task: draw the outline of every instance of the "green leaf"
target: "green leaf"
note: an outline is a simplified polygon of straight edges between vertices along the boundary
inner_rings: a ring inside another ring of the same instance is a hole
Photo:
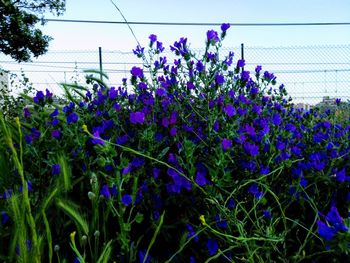
[[[167,148],[164,148],[158,156],[157,159],[161,159],[166,155],[170,148],[169,147],[165,147]]]
[[[73,203],[69,201],[64,200],[58,200],[56,203],[59,208],[60,208],[74,221],[78,228],[82,230],[84,234],[88,235],[89,230],[88,223],[87,223],[85,218],[78,212],[78,206]]]
[[[144,219],[144,215],[140,213],[137,213],[136,218],[135,216],[135,220],[139,225]]]
[[[105,246],[97,262],[98,263],[107,263],[112,251],[112,240],[110,240]]]

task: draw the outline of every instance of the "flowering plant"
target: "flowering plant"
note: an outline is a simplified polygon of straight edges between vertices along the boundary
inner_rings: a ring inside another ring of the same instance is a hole
[[[52,93],[38,91],[33,100],[33,108],[25,107],[20,122],[2,121],[1,161],[1,170],[12,176],[0,176],[4,191],[0,203],[2,219],[1,230],[1,253],[7,260],[31,254],[51,262],[54,257],[88,262],[106,262],[110,259],[119,262],[291,262],[328,260],[342,261],[349,258],[350,243],[349,224],[349,126],[347,120],[337,124],[336,116],[330,118],[328,113],[294,108],[284,86],[275,87],[276,77],[258,65],[253,73],[243,69],[246,63],[242,58],[233,64],[233,51],[222,58],[218,53],[230,24],[222,24],[220,34],[212,29],[207,32],[205,52],[199,57],[191,51],[184,37],[169,47],[177,57],[171,66],[162,54],[164,47],[155,34],[150,36],[149,52],[139,45],[133,52],[145,62],[143,67],[131,67],[129,79],[124,79],[121,87],[110,87],[93,74],[86,77],[92,88],[74,85],[64,85],[69,103],[63,106],[55,102]],[[18,212],[19,200],[25,200],[26,213]],[[37,235],[29,235],[29,229]]]

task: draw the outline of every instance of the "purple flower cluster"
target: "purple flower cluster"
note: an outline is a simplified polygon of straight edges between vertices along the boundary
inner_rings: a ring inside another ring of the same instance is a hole
[[[319,220],[317,222],[319,235],[327,241],[329,241],[333,239],[337,232],[343,232],[348,231],[348,227],[345,224],[343,219],[340,215],[336,207],[332,206],[327,214],[325,218],[326,222]]]
[[[258,236],[262,228],[271,227],[274,219],[285,216],[291,219],[277,226],[287,233],[299,233],[308,237],[315,245],[308,247],[308,254],[317,254],[321,249],[318,244],[320,239],[302,232],[314,228],[309,218],[317,218],[318,235],[329,243],[346,234],[350,199],[348,192],[350,181],[350,125],[346,123],[336,123],[326,114],[321,114],[316,110],[303,110],[296,108],[287,97],[284,85],[275,88],[276,76],[257,66],[253,72],[244,70],[246,63],[243,59],[233,62],[233,51],[223,57],[216,52],[231,25],[222,23],[221,34],[213,30],[206,31],[206,51],[201,58],[194,57],[185,37],[176,42],[169,48],[177,57],[171,65],[167,58],[158,54],[165,49],[154,33],[149,37],[151,53],[160,55],[150,65],[131,67],[129,79],[124,79],[119,87],[108,87],[92,78],[93,88],[78,102],[71,102],[64,106],[55,108],[50,105],[43,111],[46,101],[53,96],[51,92],[38,92],[32,101],[41,107],[39,113],[27,107],[22,111],[26,147],[39,147],[34,151],[24,150],[26,160],[35,160],[33,152],[39,152],[48,157],[40,166],[48,180],[59,180],[62,168],[52,152],[56,147],[65,152],[73,171],[72,177],[82,181],[83,197],[93,187],[95,198],[101,198],[100,206],[109,211],[107,220],[112,230],[106,236],[119,231],[113,224],[111,205],[119,207],[117,212],[139,217],[131,222],[140,224],[139,229],[149,229],[149,224],[158,223],[164,210],[164,230],[160,231],[159,255],[151,255],[161,262],[176,251],[166,236],[175,236],[174,240],[180,240],[183,236],[194,239],[194,249],[184,249],[185,255],[175,259],[180,262],[204,262],[206,258],[215,256],[220,249],[232,246],[225,243],[225,237],[244,232],[248,235]],[[299,253],[293,238],[284,241],[291,253]],[[135,56],[144,58],[148,53],[139,45],[134,51]],[[233,245],[232,254],[244,251],[245,247],[238,242]],[[129,231],[130,240],[138,240],[137,231]],[[314,211],[314,205],[321,211],[330,211],[324,216]],[[145,251],[141,247],[138,255],[139,259],[144,259]],[[73,185],[77,200],[80,195],[78,187]],[[2,213],[2,221],[8,223],[7,214]],[[82,180],[93,174],[97,179]],[[262,245],[270,248],[268,242],[261,241]],[[32,168],[28,175],[36,174],[36,170]],[[12,185],[3,189],[19,189]],[[227,252],[220,257],[231,258]]]

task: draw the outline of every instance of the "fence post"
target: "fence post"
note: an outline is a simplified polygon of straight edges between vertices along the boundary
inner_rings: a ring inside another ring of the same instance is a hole
[[[245,44],[241,43],[241,59],[244,60],[244,45]],[[244,71],[244,67],[242,67],[242,71]]]
[[[102,74],[103,70],[102,65],[102,49],[103,48],[99,47],[99,59],[100,73],[100,77],[101,81],[103,80],[103,76]]]

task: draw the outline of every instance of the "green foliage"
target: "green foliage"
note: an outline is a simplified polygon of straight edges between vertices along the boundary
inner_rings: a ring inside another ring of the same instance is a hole
[[[119,87],[109,87],[106,82],[106,76],[97,71],[87,71],[87,85],[63,84],[67,99],[59,99],[49,92],[38,91],[23,108],[1,118],[0,141],[0,210],[1,214],[0,235],[0,253],[2,261],[53,262],[70,262],[77,258],[80,262],[305,262],[347,262],[349,258],[349,236],[350,131],[348,109],[338,105],[343,115],[339,116],[331,111],[305,110],[294,109],[283,85],[275,89],[276,77],[258,66],[253,74],[243,70],[244,61],[232,62],[233,52],[220,59],[219,51],[225,31],[220,36],[213,30],[207,32],[206,52],[197,57],[188,47],[186,38],[174,43],[172,50],[179,57],[172,66],[161,56],[162,46],[151,37],[149,59],[140,46],[135,53],[145,61],[144,68],[132,67],[130,78]]]
[[[37,57],[47,52],[47,50],[51,37],[43,35],[42,31],[35,27],[37,23],[41,22],[43,25],[43,20],[37,15],[43,15],[46,11],[50,11],[54,14],[58,15],[65,11],[65,0],[41,0],[37,1],[29,0],[21,0],[17,1],[9,0],[0,0],[0,30],[1,34],[0,43],[0,52],[10,56],[19,62],[24,61],[29,61],[32,55]]]

